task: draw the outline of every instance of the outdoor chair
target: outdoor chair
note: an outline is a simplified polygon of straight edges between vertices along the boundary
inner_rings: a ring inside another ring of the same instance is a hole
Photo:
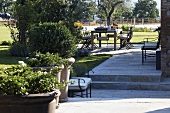
[[[91,36],[90,32],[85,31],[84,33],[83,31],[83,38],[82,36],[83,44],[81,48],[84,49],[91,49]],[[94,39],[98,37],[99,36],[95,34],[94,37]],[[97,46],[94,42],[94,47],[97,48]]]
[[[155,57],[156,55],[157,54],[152,52],[152,53],[149,51],[155,51],[156,53],[156,50],[160,48],[160,37],[161,39],[160,34],[160,28],[159,28],[154,31],[158,31],[158,38],[145,38],[143,41],[144,43],[142,47],[141,46],[142,54],[142,64],[143,64],[147,57]]]
[[[90,97],[91,99],[91,86],[92,82],[91,78],[81,77],[72,77],[69,81],[68,89],[69,93],[69,97],[80,96],[80,97],[84,97],[84,94],[87,98]],[[77,93],[80,92],[80,95]]]
[[[89,44],[90,46],[91,40],[91,36],[89,32],[88,31],[84,31],[83,34],[82,41],[83,39],[83,44],[81,48],[85,48],[90,49]]]
[[[129,49],[133,46],[130,42],[131,38],[132,40],[133,32],[133,27],[130,27],[127,33],[128,34],[123,34],[122,31],[121,31],[119,36],[116,38],[120,39],[120,43],[121,47],[119,48],[126,47],[126,49]]]

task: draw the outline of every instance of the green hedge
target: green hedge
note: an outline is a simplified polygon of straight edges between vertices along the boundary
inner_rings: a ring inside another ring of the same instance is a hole
[[[133,28],[133,32],[152,32],[152,29],[150,28],[143,27],[145,28]],[[123,31],[129,31],[127,30],[131,27],[126,25],[125,25],[121,25],[123,26],[121,27]]]
[[[32,27],[29,31],[29,47],[31,52],[33,52],[37,51],[45,54],[45,53],[49,52],[50,53],[58,53],[60,57],[67,58],[73,56],[75,52],[76,48],[76,38],[72,35],[70,31],[65,25],[58,23],[42,23],[44,24],[37,25]]]

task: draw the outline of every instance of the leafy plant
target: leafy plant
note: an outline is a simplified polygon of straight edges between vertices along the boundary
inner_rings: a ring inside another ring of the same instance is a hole
[[[68,58],[74,55],[74,53],[77,47],[76,46],[76,41],[74,35],[73,37],[70,31],[65,25],[58,23],[42,23],[44,24],[37,25],[32,27],[29,31],[29,45],[31,52],[35,52],[36,51],[40,52],[44,54],[47,52],[52,53],[58,53],[59,55],[60,56],[64,58]]]
[[[22,95],[38,93],[45,93],[53,91],[56,89],[61,88],[67,84],[66,82],[58,82],[58,81],[54,75],[53,77],[53,73],[52,71],[48,72],[38,71],[34,72],[32,68],[27,66],[26,66],[16,65],[18,66],[14,66],[7,68],[1,69],[0,82],[0,91],[1,89],[0,95]]]
[[[29,51],[26,45],[20,43],[14,42],[16,43],[13,43],[10,47],[9,51],[11,56],[25,57],[29,55]]]
[[[27,64],[32,67],[45,67],[49,66],[52,67],[56,67],[55,70],[55,71],[59,71],[58,72],[62,69],[62,64],[64,63],[62,58],[60,57],[59,56],[56,52],[56,54],[52,54],[48,52],[45,54],[39,53],[41,52],[35,52],[37,53],[32,56],[34,57],[27,58],[26,61]]]

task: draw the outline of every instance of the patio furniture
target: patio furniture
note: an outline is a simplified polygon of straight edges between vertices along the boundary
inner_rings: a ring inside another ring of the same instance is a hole
[[[87,98],[90,97],[91,99],[91,86],[92,82],[91,78],[81,77],[72,77],[69,81],[68,89],[69,93],[68,93],[70,98],[71,97],[77,96],[84,97],[84,94]],[[80,92],[80,95],[79,94],[75,94],[77,93]]]
[[[130,27],[127,33],[128,34],[123,34],[122,31],[121,31],[119,36],[116,38],[120,39],[120,48],[126,47],[126,49],[129,49],[133,46],[130,42],[131,38],[132,40],[133,32],[133,27]]]
[[[154,30],[157,31],[158,31],[158,38],[145,38],[143,41],[144,43],[142,47],[141,46],[142,54],[142,64],[143,64],[147,57],[155,57],[156,55],[156,53],[153,53],[149,52],[151,51],[155,51],[156,52],[156,49],[157,51],[160,47],[160,37],[161,39],[160,33],[160,29],[158,30]]]
[[[116,42],[117,34],[116,30],[107,30],[107,28],[96,28],[96,29],[91,31],[91,39],[92,37],[91,42],[91,48],[93,51],[95,46],[94,42],[94,38],[95,38],[94,34],[98,34],[98,37],[101,37],[101,34],[104,33],[114,33],[114,50],[116,50]],[[101,40],[99,40],[99,47],[101,47]],[[106,37],[107,37],[107,36],[106,35]],[[107,40],[106,39],[106,41],[107,41]]]
[[[100,30],[99,28],[98,32],[101,32],[97,38],[97,39],[99,42],[99,47],[101,47],[101,41],[107,41],[107,49],[108,47],[108,43],[109,37],[107,35],[107,27],[106,29],[102,29]],[[101,36],[101,33],[104,33],[105,35],[106,36]]]
[[[71,77],[69,81],[68,88],[68,90],[69,94],[68,92],[69,97],[80,96],[80,97],[84,97],[84,94],[87,98],[90,97],[91,99],[91,90],[92,80],[93,79],[89,78],[89,73],[88,71],[88,76],[86,77]]]

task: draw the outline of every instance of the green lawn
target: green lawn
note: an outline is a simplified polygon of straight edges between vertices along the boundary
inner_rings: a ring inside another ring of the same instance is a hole
[[[0,25],[0,43],[3,41],[11,41],[9,28],[8,28],[4,25]]]
[[[131,40],[132,43],[141,43],[141,40],[142,42],[144,38],[154,38],[158,36],[158,33],[156,32],[133,32],[133,36]],[[10,38],[10,33],[9,28],[5,27],[5,25],[0,25],[0,42],[5,41],[13,40]],[[110,38],[108,43],[113,43],[113,38]],[[98,42],[95,38],[95,43],[99,43]],[[102,41],[102,43],[106,43],[106,41]],[[116,42],[119,43],[119,40]]]
[[[22,60],[26,58],[16,57],[11,57],[9,54],[9,50],[8,52],[9,47],[7,46],[0,46],[0,68],[2,68],[6,66],[9,66],[18,64],[18,60]],[[76,59],[76,62],[83,62],[87,64],[89,68],[90,69],[91,69],[98,65],[105,60],[110,57],[112,56],[110,55],[100,55],[102,56],[94,55],[96,56],[92,56]],[[158,36],[157,32],[134,32],[133,35],[131,42],[134,43],[141,43],[141,41],[145,38],[154,38]],[[9,29],[3,25],[0,25],[0,44],[3,41],[7,41],[11,40],[10,35]],[[113,43],[113,38],[110,38],[109,43]],[[98,42],[95,38],[95,43],[99,43]],[[102,43],[107,43],[103,41],[102,41]],[[116,42],[119,43],[119,40]]]
[[[89,70],[91,70],[95,67],[100,64],[107,59],[113,56],[114,55],[108,54],[101,54],[97,55],[92,55],[85,57],[76,58],[76,62],[80,62],[83,63],[87,65]]]
[[[0,46],[0,60],[1,58],[0,63],[0,68],[8,67],[14,65],[18,64],[18,61],[21,60],[25,59],[26,58],[17,57],[13,57],[9,55],[9,51],[7,50],[9,50],[9,46]]]
[[[9,51],[7,50],[9,50],[9,46],[0,46],[0,60],[1,58],[0,63],[0,68],[8,67],[13,65],[17,65],[19,60],[23,60],[26,58],[24,57],[13,57],[9,55]],[[85,57],[76,58],[76,62],[80,62],[85,63],[88,67],[89,70],[91,70],[98,65],[104,61],[112,56],[112,55],[105,54],[107,55],[102,54],[100,55],[92,55]]]
[[[158,33],[156,32],[133,32],[133,36],[131,40],[131,43],[141,43],[142,42],[144,38],[154,38],[158,37]],[[110,38],[108,42],[109,43],[113,43],[114,41],[113,40],[115,39],[111,38]],[[97,43],[98,43],[97,39],[96,38],[94,42]],[[106,41],[102,41],[102,43],[108,43]],[[117,43],[120,43],[120,40],[117,40]]]

